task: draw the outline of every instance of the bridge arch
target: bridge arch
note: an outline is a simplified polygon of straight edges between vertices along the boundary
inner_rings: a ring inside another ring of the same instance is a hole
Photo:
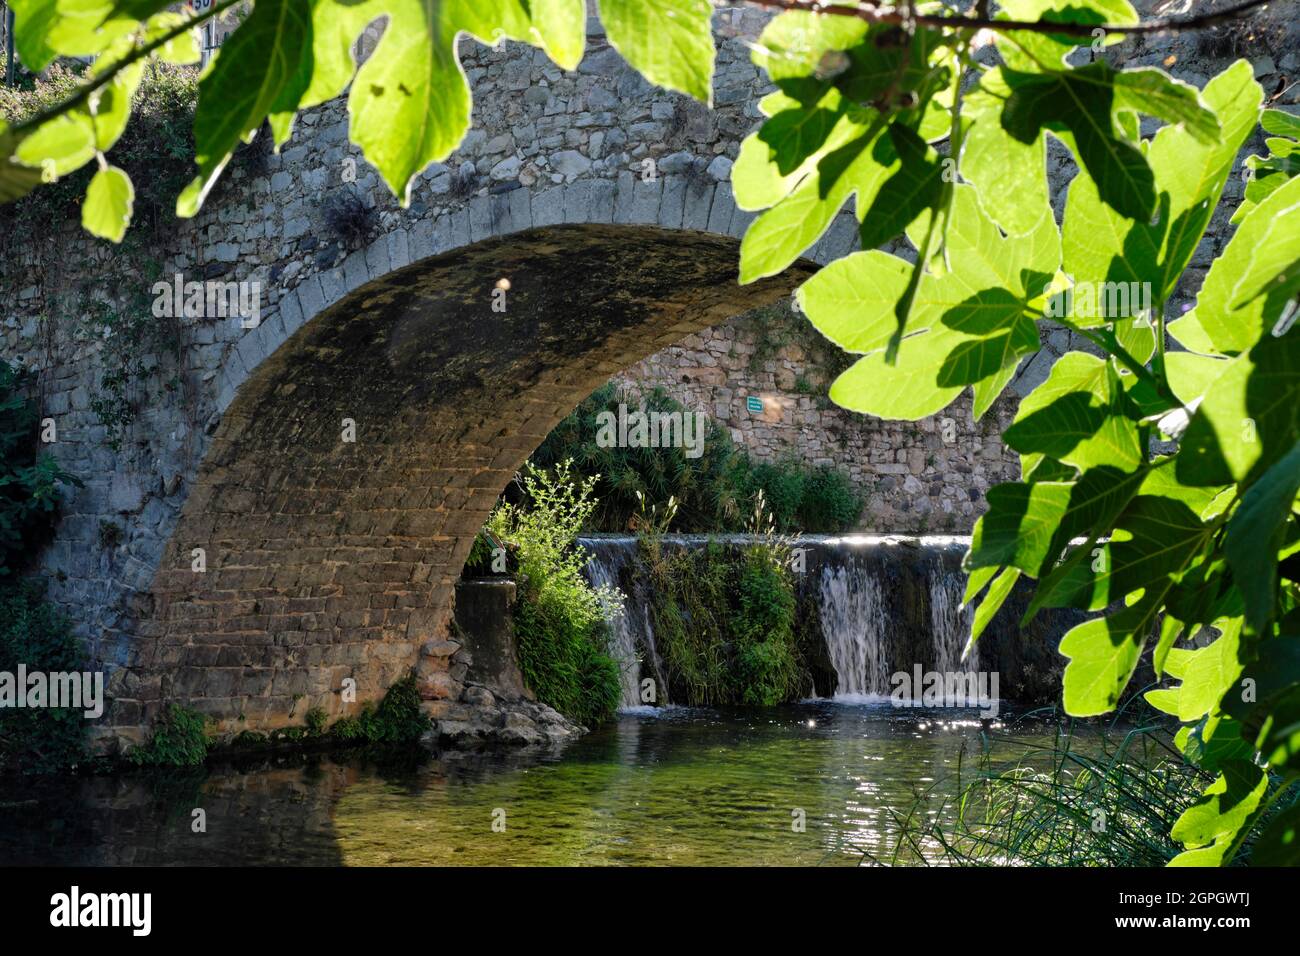
[[[787,296],[812,268],[805,260],[781,277],[742,287],[737,282],[738,238],[745,224],[721,186],[707,185],[665,217],[663,184],[635,182],[622,208],[618,186],[602,195],[578,182],[562,190],[560,209],[596,221],[541,224],[508,194],[487,227],[502,234],[441,250],[469,229],[468,217],[414,236],[389,234],[281,298],[278,313],[243,336],[222,379],[219,422],[159,564],[140,622],[133,661],[114,675],[113,724],[121,729],[147,726],[165,701],[180,700],[214,718],[224,731],[298,724],[312,706],[336,716],[376,697],[414,665],[425,698],[454,697],[460,690],[443,670],[421,666],[447,636],[457,579],[476,533],[512,475],[557,422],[612,374],[703,328]],[[815,251],[820,258],[842,255],[856,238],[847,216]],[[341,695],[345,677],[355,681],[355,706]]]

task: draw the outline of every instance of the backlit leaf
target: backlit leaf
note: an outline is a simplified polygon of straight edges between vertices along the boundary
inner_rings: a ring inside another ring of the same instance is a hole
[[[1273,615],[1277,577],[1278,553],[1281,548],[1285,523],[1290,517],[1293,503],[1300,488],[1300,441],[1249,488],[1229,523],[1223,549],[1235,575],[1237,585],[1245,599],[1246,622],[1253,634],[1261,632]]]
[[[98,171],[90,181],[82,207],[82,223],[85,229],[92,234],[116,243],[121,241],[131,218],[134,199],[134,190],[130,178],[120,169],[111,166]]]
[[[1215,486],[1251,481],[1290,451],[1300,437],[1300,335],[1293,332],[1278,338],[1266,335],[1247,355],[1242,355],[1225,364],[1224,370],[1211,384],[1183,436],[1176,464],[1178,480],[1192,486]]]
[[[977,89],[966,95],[962,112],[963,122],[968,124],[962,143],[961,171],[963,178],[975,185],[981,208],[1009,235],[1026,235],[1040,223],[1049,204],[1046,170],[1046,140],[1041,133],[1029,142],[1022,142],[1008,133],[1000,121],[1003,104],[1010,91],[1002,79],[1000,68],[995,68],[984,74]]]
[[[238,143],[253,136],[272,109],[292,101],[295,106],[309,79],[301,70],[304,57],[309,56],[311,39],[310,8],[307,0],[261,0],[246,21],[225,41],[211,71],[200,81],[200,93],[194,121],[195,155],[200,174],[183,191],[177,203],[177,216],[195,216]]]
[[[1220,352],[1232,354],[1246,350],[1264,334],[1273,331],[1288,304],[1300,293],[1300,179],[1292,179],[1277,189],[1242,221],[1222,254],[1215,260],[1206,276],[1197,300],[1196,320]]]
[[[1171,835],[1191,851],[1204,848],[1200,854],[1184,853],[1175,858],[1170,865],[1220,865],[1232,862],[1226,855],[1235,846],[1238,833],[1248,823],[1267,791],[1268,779],[1262,769],[1244,761],[1226,763],[1222,772],[1192,807],[1185,811],[1174,824]]]
[[[712,75],[715,51],[711,24],[712,6],[709,0],[599,0],[599,10],[609,41],[629,63],[652,83],[687,94],[705,103],[712,104]]]
[[[1070,659],[1063,677],[1063,706],[1068,714],[1080,717],[1104,714],[1115,708],[1136,667],[1141,652],[1158,612],[1159,596],[1158,592],[1107,616],[1091,619],[1076,626],[1065,635],[1060,644],[1060,653]]]

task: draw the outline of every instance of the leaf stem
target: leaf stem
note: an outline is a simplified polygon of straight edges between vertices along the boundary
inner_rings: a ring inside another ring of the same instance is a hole
[[[1156,342],[1155,373],[1163,383],[1167,380],[1165,357],[1166,349],[1166,331],[1165,304],[1162,300],[1154,306],[1154,311]]]
[[[1145,381],[1158,391],[1159,396],[1177,404],[1181,405],[1161,376],[1157,376],[1121,345],[1113,331],[1106,329],[1096,331],[1075,326],[1069,326],[1075,331],[1110,353],[1126,368],[1141,380]]]

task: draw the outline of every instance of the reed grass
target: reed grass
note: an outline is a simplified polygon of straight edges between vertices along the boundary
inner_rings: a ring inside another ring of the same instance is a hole
[[[881,853],[864,852],[864,862],[877,865],[1013,866],[1163,866],[1183,849],[1168,836],[1173,823],[1214,778],[1186,762],[1165,727],[1155,724],[1122,730],[1115,724],[1099,737],[1075,737],[1076,721],[1058,724],[1051,743],[991,734],[982,735],[980,752],[960,761],[955,775],[933,782],[904,810],[892,813],[892,838]],[[998,755],[1015,749],[1021,756],[1009,763]]]

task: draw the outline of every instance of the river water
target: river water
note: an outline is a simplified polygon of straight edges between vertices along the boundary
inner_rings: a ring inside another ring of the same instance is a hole
[[[425,865],[852,865],[888,851],[897,832],[893,815],[907,813],[927,789],[932,793],[920,811],[932,820],[951,816],[942,794],[952,794],[959,761],[967,771],[990,740],[995,764],[1007,767],[1053,739],[1053,726],[1033,721],[981,722],[974,711],[893,709],[887,701],[851,704],[818,701],[760,711],[732,712],[675,708],[653,714],[626,714],[558,752],[431,756],[376,763],[359,758],[297,756],[160,776],[128,775],[0,783],[0,864]]]

